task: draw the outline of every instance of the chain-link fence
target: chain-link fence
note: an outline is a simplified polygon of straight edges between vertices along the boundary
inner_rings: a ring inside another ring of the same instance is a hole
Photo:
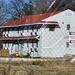
[[[3,46],[3,49],[5,49],[9,50],[9,54],[11,55],[16,53],[17,50],[18,53],[16,54],[20,54],[18,55],[23,56],[26,51],[30,53],[30,56],[28,57],[46,57],[44,58],[51,57],[64,57],[64,55],[71,54],[69,55],[73,55],[75,54],[74,49],[74,27],[71,27],[71,25],[61,24],[62,25],[58,24],[47,24],[41,25],[43,24],[40,24],[36,25],[31,25],[16,27],[10,27],[2,28],[3,30],[3,38],[0,39],[3,43],[2,42]]]
[[[30,15],[26,16],[16,20],[14,20],[0,26],[1,34],[0,40],[1,42],[0,48],[1,47],[0,53],[0,57],[10,57],[5,59],[1,60],[3,58],[0,58],[0,75],[74,75],[75,73],[75,63],[71,63],[75,61],[73,58],[75,55],[75,21],[74,23],[75,16],[75,12],[69,9],[62,11],[54,11],[62,4],[62,0],[61,2],[56,8],[53,12],[46,13],[53,5],[56,1],[57,0],[54,0],[47,10],[44,14]]]

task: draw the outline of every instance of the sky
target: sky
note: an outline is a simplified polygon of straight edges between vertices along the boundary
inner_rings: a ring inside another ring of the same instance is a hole
[[[9,0],[3,0],[7,3],[9,3]],[[26,0],[24,1],[28,3],[29,1],[30,0]]]
[[[11,0],[0,0],[0,1],[4,1],[8,6],[9,1],[13,1]],[[29,3],[29,0],[24,0],[25,2]],[[6,18],[10,18],[10,15],[7,15]]]

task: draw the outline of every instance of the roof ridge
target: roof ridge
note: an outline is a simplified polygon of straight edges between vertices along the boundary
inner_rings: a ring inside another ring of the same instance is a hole
[[[19,18],[15,20],[13,20],[4,24],[3,26],[13,26],[14,24],[14,26],[18,25],[29,24],[37,23],[46,18],[50,16],[52,16],[61,12],[63,11],[54,11],[52,12],[48,12],[41,14],[36,14],[23,16],[22,18]]]

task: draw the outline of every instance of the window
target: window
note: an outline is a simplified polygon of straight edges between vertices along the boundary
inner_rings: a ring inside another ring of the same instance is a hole
[[[18,51],[19,49],[19,43],[18,45]]]
[[[34,26],[32,26],[32,31],[34,31]]]
[[[23,36],[22,32],[21,35],[22,36]]]
[[[54,30],[56,26],[57,25],[49,25],[49,29],[50,31],[54,31]]]
[[[38,31],[38,27],[37,26],[36,31]]]
[[[12,47],[14,47],[14,44],[12,44]]]
[[[61,23],[64,24],[64,22]]]
[[[6,41],[5,43],[5,48],[6,46]]]
[[[34,43],[32,41],[32,47],[34,47]]]
[[[70,30],[70,24],[67,24],[67,30]]]
[[[33,35],[32,31],[31,33],[31,37]]]
[[[10,30],[11,29],[8,29],[8,34]]]
[[[4,29],[4,30],[6,34],[6,29]]]
[[[17,33],[19,33],[19,28],[17,28]]]
[[[35,32],[36,37],[37,36],[37,32]]]
[[[24,43],[20,44],[23,46],[24,46]],[[19,44],[18,43],[18,45],[19,45]]]
[[[71,35],[71,32],[69,32],[69,35]]]
[[[8,46],[9,48],[9,44],[8,42]]]
[[[38,25],[36,25],[36,31],[38,31]]]
[[[8,33],[7,36],[8,38]]]
[[[19,29],[17,32],[19,33]]]
[[[36,47],[38,47],[38,41],[36,44]]]
[[[30,49],[32,53],[33,52],[34,52],[32,48]]]
[[[35,52],[38,52],[36,48],[34,48]]]
[[[29,32],[29,27],[27,25],[27,32]]]
[[[67,42],[66,47],[69,47],[69,42]]]
[[[5,37],[5,34],[3,34],[3,37]]]
[[[29,44],[27,40],[27,47],[29,47]]]

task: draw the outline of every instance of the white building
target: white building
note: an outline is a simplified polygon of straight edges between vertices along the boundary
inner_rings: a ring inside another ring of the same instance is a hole
[[[31,57],[62,57],[67,54],[71,54],[74,55],[75,53],[75,28],[74,30],[75,26],[75,12],[68,9],[68,10],[52,12],[48,13],[40,14],[36,15],[32,15],[26,16],[22,18],[20,18],[16,20],[14,20],[4,24],[4,25],[0,27],[3,31],[3,37],[1,38],[0,39],[1,40],[3,41],[3,48],[9,49],[9,53],[12,54],[16,53],[15,52],[15,50],[19,50],[19,53],[22,54],[27,50],[30,52],[31,52]]]

